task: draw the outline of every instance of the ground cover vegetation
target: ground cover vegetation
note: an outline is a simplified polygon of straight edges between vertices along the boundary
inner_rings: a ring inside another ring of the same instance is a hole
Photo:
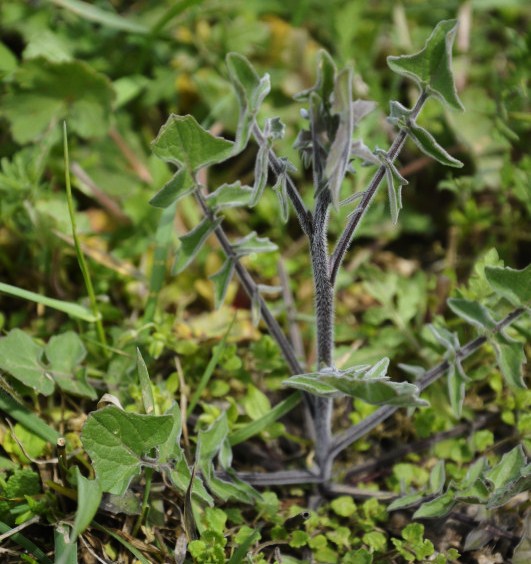
[[[182,1],[158,3],[5,0],[0,7],[0,412],[0,537],[3,562],[60,562],[528,562],[530,553],[531,394],[527,388],[531,301],[529,157],[525,140],[529,133],[527,76],[529,14],[522,1],[451,2],[437,9],[420,2],[257,2]]]

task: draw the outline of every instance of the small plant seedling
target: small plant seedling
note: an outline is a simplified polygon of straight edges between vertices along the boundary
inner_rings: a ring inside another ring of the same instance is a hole
[[[297,481],[318,482],[325,488],[330,486],[333,462],[339,453],[401,407],[415,407],[427,404],[419,395],[422,390],[444,374],[448,374],[451,404],[458,414],[463,401],[465,376],[461,361],[488,340],[496,349],[500,366],[510,385],[524,386],[521,375],[524,358],[521,343],[504,336],[503,329],[524,313],[530,299],[523,286],[531,287],[530,267],[523,271],[504,269],[488,271],[487,277],[495,292],[511,301],[516,308],[501,321],[481,304],[461,299],[450,301],[451,309],[481,331],[481,336],[464,346],[460,345],[456,335],[443,328],[432,327],[435,337],[446,349],[446,361],[428,371],[422,371],[416,383],[392,381],[388,374],[389,358],[385,357],[370,365],[357,365],[341,370],[336,367],[334,349],[335,293],[338,274],[350,245],[382,182],[386,183],[391,220],[396,223],[403,205],[402,189],[407,183],[394,164],[408,137],[426,154],[445,166],[459,168],[464,165],[444,149],[426,129],[416,122],[427,99],[434,98],[452,110],[463,111],[452,76],[452,46],[457,27],[455,19],[437,24],[422,50],[413,55],[389,57],[388,64],[392,71],[415,82],[420,92],[412,108],[391,100],[388,121],[399,130],[389,150],[369,148],[357,134],[360,121],[375,108],[373,102],[352,99],[352,69],[338,69],[326,50],[319,53],[316,85],[295,96],[304,106],[301,112],[308,125],[300,132],[295,143],[304,166],[311,169],[313,182],[313,206],[309,209],[291,176],[296,166],[274,153],[274,143],[284,135],[284,126],[278,117],[267,119],[262,129],[258,122],[259,107],[270,90],[269,75],[260,76],[245,57],[234,53],[227,56],[228,72],[237,94],[240,110],[236,139],[231,141],[213,135],[200,126],[192,116],[171,115],[153,143],[154,154],[179,168],[174,176],[150,201],[155,206],[166,208],[187,196],[194,196],[203,214],[203,220],[182,238],[175,265],[175,272],[185,270],[211,234],[215,234],[226,257],[224,264],[212,278],[217,306],[223,302],[231,278],[235,273],[250,299],[255,317],[260,317],[279,346],[293,375],[283,383],[302,392],[314,439],[316,467],[307,472],[281,473],[277,476],[247,476],[255,483],[293,483]],[[263,298],[264,288],[255,282],[240,261],[244,256],[276,249],[275,244],[253,232],[237,241],[231,242],[223,228],[223,210],[234,206],[257,206],[270,181],[278,199],[280,217],[286,222],[292,209],[308,242],[313,277],[317,360],[314,370],[305,370]],[[201,183],[199,172],[204,168],[234,157],[246,147],[252,137],[258,146],[252,186],[243,185],[238,181],[220,186],[210,193]],[[381,407],[369,417],[350,429],[334,436],[332,432],[333,399],[341,396],[350,396]],[[373,166],[377,169],[364,191],[344,195],[345,178],[360,165]],[[329,234],[329,217],[356,201],[332,249]],[[516,298],[511,293],[515,284],[519,284],[520,292]],[[255,424],[256,432],[264,427]]]

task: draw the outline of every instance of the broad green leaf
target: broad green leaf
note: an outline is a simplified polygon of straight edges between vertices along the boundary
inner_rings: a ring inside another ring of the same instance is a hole
[[[159,462],[164,463],[171,459],[180,459],[184,457],[184,454],[180,445],[180,441],[182,430],[182,415],[178,404],[175,401],[172,406],[163,414],[172,417],[172,429],[165,442],[158,446]]]
[[[216,210],[250,205],[253,191],[251,187],[243,185],[238,181],[236,182],[231,184],[225,184],[219,187],[207,196],[207,200]]]
[[[198,253],[207,238],[217,227],[221,222],[220,217],[213,222],[206,216],[192,231],[180,238],[181,245],[177,253],[174,268],[174,273],[177,274],[183,271],[188,266]]]
[[[140,473],[144,457],[150,456],[152,449],[162,445],[168,440],[173,428],[173,418],[167,415],[161,416],[127,413],[114,406],[109,406],[90,414],[82,430],[81,439],[84,447],[91,458],[103,491],[123,496],[132,479]]]
[[[71,542],[68,540],[72,533],[69,533],[70,527],[65,523],[58,523],[54,529],[55,564],[78,564],[77,554],[78,548],[77,541]]]
[[[430,132],[419,126],[414,122],[410,122],[408,126],[406,127],[408,134],[422,152],[444,165],[456,168],[461,168],[464,163],[453,157],[440,145],[437,142]]]
[[[137,370],[142,396],[145,413],[150,414],[158,415],[152,387],[146,364],[138,347],[136,348],[137,355]]]
[[[181,169],[171,178],[149,202],[152,206],[160,208],[166,208],[175,202],[192,193],[196,187],[196,185],[193,179],[185,169]]]
[[[33,390],[44,395],[50,395],[53,391],[55,386],[53,378],[42,364],[42,360],[43,348],[35,343],[32,338],[23,331],[19,329],[12,329],[7,336],[0,338],[0,368]]]
[[[351,155],[351,145],[354,126],[352,99],[352,72],[350,67],[341,71],[337,76],[334,86],[334,95],[332,107],[332,112],[339,118],[339,123],[326,160],[325,171],[325,176],[328,181],[328,188],[331,194],[332,203],[336,209],[338,209],[340,196],[341,186],[346,174]]]
[[[96,399],[97,394],[93,387],[86,381],[86,375],[84,371],[80,373],[80,365],[86,357],[86,351],[82,341],[76,333],[69,331],[52,337],[45,348],[45,354],[50,364],[50,368],[49,372],[59,387],[64,391],[76,395]]]
[[[99,318],[88,309],[77,304],[43,296],[34,292],[26,290],[7,284],[0,282],[0,292],[17,297],[28,300],[65,313],[71,317],[81,319],[88,322],[94,322]]]
[[[472,486],[484,473],[488,466],[486,459],[483,457],[481,457],[472,464],[468,470],[465,477],[461,482],[460,485],[462,488],[466,488]]]
[[[506,268],[485,266],[485,274],[488,282],[495,292],[499,294],[516,306],[531,306],[531,263],[524,269],[518,270],[507,267]]]
[[[233,143],[223,138],[214,136],[204,129],[192,115],[180,116],[172,114],[160,130],[158,135],[152,143],[153,152],[161,159],[183,168],[192,175],[200,168],[223,161],[230,157],[233,149]]]
[[[526,457],[521,445],[519,445],[503,455],[499,463],[495,466],[486,474],[486,478],[493,484],[496,490],[502,488],[514,480],[518,479],[521,475],[521,470],[526,466]]]
[[[267,238],[258,237],[255,231],[253,231],[233,245],[232,248],[238,257],[242,257],[254,253],[274,252],[278,249],[277,245],[275,244]]]
[[[408,77],[418,83],[421,89],[425,90],[453,108],[459,110],[463,110],[463,106],[458,97],[451,69],[452,55],[452,47],[457,28],[457,20],[445,20],[438,23],[427,40],[423,49],[414,55],[391,56],[387,58],[387,63],[392,70],[402,76]]]
[[[90,480],[84,477],[80,472],[78,467],[75,468],[77,487],[77,505],[76,516],[70,538],[71,543],[75,542],[79,535],[85,531],[92,521],[97,512],[102,496],[102,490],[98,479]]]
[[[53,62],[40,57],[26,61],[16,70],[14,79],[2,100],[0,112],[10,123],[13,136],[18,143],[23,144],[39,138],[51,124],[66,119],[70,130],[83,137],[101,136],[105,134],[110,124],[114,94],[111,82],[104,75],[97,72],[88,64],[79,60]]]
[[[497,362],[504,378],[509,386],[516,388],[525,389],[526,385],[523,379],[523,368],[527,361],[524,351],[524,347],[523,343],[510,339],[501,333],[497,333],[490,341],[495,351]]]
[[[496,323],[489,310],[477,302],[459,298],[450,298],[447,302],[451,310],[467,322],[481,329],[492,329],[495,327]]]
[[[454,506],[456,502],[454,492],[448,490],[446,493],[428,502],[422,504],[418,510],[413,515],[413,519],[429,518],[442,517],[448,514]]]
[[[16,69],[18,63],[17,58],[9,48],[0,41],[0,78]]]
[[[214,285],[214,299],[216,310],[223,304],[229,284],[232,278],[235,266],[233,261],[231,259],[227,259],[219,271],[209,277],[212,281]]]

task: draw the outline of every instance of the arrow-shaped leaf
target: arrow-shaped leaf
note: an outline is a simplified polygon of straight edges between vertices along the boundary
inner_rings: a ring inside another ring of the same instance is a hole
[[[152,143],[153,152],[161,159],[183,168],[191,175],[201,168],[205,166],[221,162],[229,158],[233,150],[233,143],[223,138],[214,136],[203,128],[192,115],[180,116],[172,114],[160,130],[158,135]]]
[[[425,89],[450,106],[455,109],[463,110],[463,106],[457,94],[451,68],[452,56],[452,47],[457,29],[457,20],[445,20],[438,23],[427,40],[423,49],[414,55],[391,56],[387,58],[388,66],[395,72],[401,75],[412,79],[418,83],[423,90]]]

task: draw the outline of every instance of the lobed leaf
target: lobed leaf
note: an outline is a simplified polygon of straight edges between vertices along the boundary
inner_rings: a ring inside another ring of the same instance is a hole
[[[444,103],[457,110],[464,110],[463,106],[457,94],[451,68],[453,43],[457,29],[457,20],[445,20],[438,23],[427,40],[423,49],[414,55],[391,56],[387,58],[387,62],[392,71],[414,80],[422,89],[435,96]]]
[[[219,226],[222,220],[218,217],[213,223],[207,216],[191,231],[180,238],[181,245],[177,253],[174,268],[174,272],[177,274],[183,271],[197,255],[208,236]]]
[[[102,491],[120,495],[124,494],[133,478],[139,474],[145,457],[150,455],[153,448],[159,447],[165,443],[172,432],[173,424],[173,418],[168,415],[159,416],[128,413],[112,405],[90,414],[82,430],[81,439],[84,447],[92,460],[96,475],[100,482]]]
[[[256,232],[253,231],[241,239],[236,243],[232,245],[232,248],[238,257],[245,256],[254,253],[274,252],[278,249],[277,245],[265,237],[259,237]]]
[[[223,138],[214,136],[202,127],[192,115],[181,116],[172,114],[160,130],[156,138],[152,143],[153,152],[161,159],[183,168],[191,175],[203,167],[224,161],[231,156],[234,143]]]
[[[250,205],[253,191],[251,187],[243,185],[239,181],[231,184],[224,184],[208,195],[206,199],[216,210]]]

